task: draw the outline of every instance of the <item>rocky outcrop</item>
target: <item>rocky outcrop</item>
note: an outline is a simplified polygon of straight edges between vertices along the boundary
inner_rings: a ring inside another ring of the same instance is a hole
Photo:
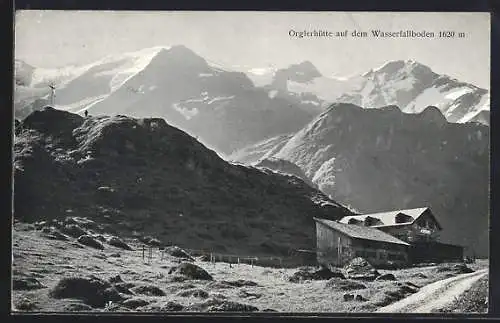
[[[380,274],[368,261],[361,257],[357,257],[348,262],[344,267],[344,270],[346,274],[347,278],[351,279],[362,280],[375,280]]]
[[[205,280],[213,280],[213,278],[207,271],[200,267],[196,265],[187,262],[183,262],[185,263],[182,263],[178,266],[174,267],[169,270],[169,274],[173,274],[182,275],[190,279]]]
[[[96,249],[103,250],[104,248],[103,244],[95,238],[89,235],[83,235],[79,237],[78,237],[77,241],[81,244],[91,247]]]
[[[54,298],[74,298],[83,300],[85,303],[94,307],[104,307],[107,302],[112,301],[120,301],[123,299],[115,288],[113,287],[107,282],[95,276],[89,276],[87,277],[67,277],[62,279],[50,290],[49,295]]]
[[[326,268],[322,268],[316,270],[304,268],[299,270],[292,274],[288,279],[291,282],[296,282],[294,283],[302,282],[308,280],[328,280],[332,278],[345,279],[344,274],[340,270],[336,270],[332,271]]]

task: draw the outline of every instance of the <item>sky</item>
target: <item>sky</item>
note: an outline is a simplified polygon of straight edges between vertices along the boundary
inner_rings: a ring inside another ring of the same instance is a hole
[[[15,57],[37,67],[57,67],[90,63],[105,56],[157,46],[185,45],[206,59],[239,70],[268,67],[281,68],[307,60],[313,63],[323,75],[342,77],[364,73],[390,60],[413,59],[432,68],[437,73],[449,75],[463,81],[488,89],[490,81],[490,13],[443,13],[335,12],[201,12],[179,11],[175,12],[101,11],[49,11],[25,10],[16,12],[15,21]],[[373,37],[358,38],[350,36],[353,30],[370,32],[377,29],[384,31],[408,30],[434,32],[436,36],[439,31],[455,31],[455,38],[402,38],[380,39]],[[290,30],[297,31],[327,30],[333,33],[348,30],[348,37],[299,38],[290,36]],[[456,37],[460,31],[466,34],[464,38]]]

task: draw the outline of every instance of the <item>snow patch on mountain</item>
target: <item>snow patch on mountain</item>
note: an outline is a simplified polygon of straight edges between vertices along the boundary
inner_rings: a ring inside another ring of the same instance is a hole
[[[63,86],[73,79],[79,76],[89,69],[92,65],[86,65],[82,66],[69,66],[61,68],[35,68],[32,75],[31,86],[34,87],[47,87],[51,83],[55,84],[58,88],[59,87]]]
[[[131,76],[141,71],[159,51],[169,49],[169,46],[158,46],[147,48],[132,52],[125,53],[117,55],[109,55],[92,63],[83,65],[72,65],[59,68],[35,68],[33,72],[31,86],[35,87],[46,86],[50,83],[55,83],[59,89],[64,87],[71,81],[89,71],[91,68],[102,65],[106,65],[119,62],[120,64],[113,68],[101,71],[94,75],[98,77],[102,75],[111,76],[111,88],[114,89],[124,83]]]
[[[197,108],[188,108],[182,104],[180,103],[173,103],[172,106],[175,110],[179,112],[188,120],[192,118],[198,114],[199,112]],[[200,102],[204,102],[202,101],[198,101],[193,100],[184,103]]]
[[[490,117],[489,113],[490,103],[490,94],[488,93],[482,97],[480,101],[477,105],[477,110],[470,111],[461,118],[458,122],[459,123],[474,122],[478,122],[486,125],[490,125],[489,121]]]
[[[92,64],[94,66],[113,63],[120,63],[114,68],[109,69],[96,73],[95,76],[97,77],[105,75],[107,76],[111,76],[110,85],[111,92],[115,91],[124,84],[132,77],[146,68],[160,51],[169,49],[172,47],[164,46],[158,46],[156,47],[146,48],[141,50],[116,56],[109,56]]]
[[[208,102],[207,100],[207,104],[212,104],[216,102],[227,100],[233,99],[235,97],[233,94],[232,96],[220,97],[215,97],[211,99]]]
[[[326,101],[333,101],[340,97],[344,93],[355,87],[359,84],[360,79],[358,78],[345,79],[343,80],[335,78],[330,78],[322,76],[321,77],[317,77],[310,81],[306,82],[299,82],[291,80],[287,80],[287,90],[294,93],[303,94],[311,93],[315,94],[319,98]]]
[[[272,67],[264,67],[262,68],[252,68],[245,71],[246,75],[251,79],[255,86],[262,87],[271,84],[276,73],[277,69]]]
[[[317,106],[321,105],[320,104],[318,101],[308,100],[305,100],[301,101],[301,103],[306,104],[311,104]]]
[[[460,89],[459,89],[451,92],[445,95],[445,97],[446,99],[455,100],[461,96],[468,93],[471,93],[473,90],[469,88],[465,87]]]
[[[271,74],[275,72],[275,70],[270,68],[253,68],[249,70],[248,71],[248,72],[256,75],[263,76],[261,75]]]
[[[430,87],[426,89],[402,110],[408,113],[420,113],[427,105],[433,105],[440,109],[445,117],[452,122],[462,123],[467,122],[478,113],[483,110],[489,110],[489,94],[484,90],[473,87],[469,85],[461,85],[458,87],[450,87],[448,83],[443,85]]]

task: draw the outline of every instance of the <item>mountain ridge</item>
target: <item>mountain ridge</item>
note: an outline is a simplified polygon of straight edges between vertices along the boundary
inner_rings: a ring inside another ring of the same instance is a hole
[[[136,232],[155,236],[165,243],[177,244],[194,249],[207,248],[217,252],[263,255],[286,255],[290,248],[313,248],[315,244],[313,216],[336,219],[353,213],[293,175],[281,174],[269,170],[228,163],[194,138],[158,118],[133,118],[121,115],[109,116],[84,117],[49,107],[32,113],[17,126],[14,147],[14,218],[27,222],[64,218],[69,215],[89,217],[109,230],[131,238]]]
[[[337,103],[318,116],[301,130],[276,143],[280,148],[256,144],[259,149],[245,148],[246,152],[252,152],[252,158],[248,158],[242,153],[233,155],[249,163],[256,162],[253,158],[274,158],[286,160],[300,167],[307,177],[326,194],[343,204],[365,213],[428,206],[440,217],[445,228],[442,238],[446,241],[467,246],[484,256],[488,255],[488,237],[489,127],[470,123],[462,124],[448,122],[437,107],[428,107],[418,114],[406,113],[394,106],[377,109],[367,109],[351,104]]]

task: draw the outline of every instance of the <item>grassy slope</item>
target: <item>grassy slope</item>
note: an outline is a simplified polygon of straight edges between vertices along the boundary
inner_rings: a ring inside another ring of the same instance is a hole
[[[186,306],[202,303],[207,300],[194,297],[182,297],[178,295],[179,291],[192,287],[199,288],[209,293],[209,299],[216,297],[224,297],[229,300],[252,305],[262,310],[270,308],[278,311],[289,312],[371,312],[378,308],[380,303],[394,302],[386,296],[385,292],[394,289],[394,281],[366,282],[367,289],[350,291],[352,293],[361,295],[368,300],[364,302],[351,301],[343,302],[343,291],[325,287],[326,281],[307,281],[303,283],[291,283],[286,280],[296,269],[283,269],[267,268],[242,264],[212,263],[196,261],[196,264],[208,271],[213,276],[215,281],[243,279],[254,281],[259,286],[224,288],[220,288],[209,282],[192,280],[183,282],[169,282],[168,269],[176,264],[176,259],[170,258],[160,259],[159,251],[154,251],[152,264],[145,264],[142,259],[142,251],[138,248],[134,251],[126,251],[107,245],[105,250],[99,251],[88,247],[79,248],[73,243],[74,239],[68,242],[45,239],[38,231],[26,230],[24,225],[16,224],[13,236],[13,277],[27,276],[36,278],[48,288],[28,291],[13,290],[13,306],[22,302],[31,302],[33,311],[64,311],[65,306],[71,303],[77,303],[81,301],[66,299],[56,300],[48,297],[48,289],[53,286],[64,276],[75,276],[92,274],[104,279],[119,274],[125,282],[132,282],[136,284],[153,284],[166,292],[167,296],[159,297],[139,296],[152,304],[163,304],[171,300]],[[381,272],[392,272],[400,282],[409,282],[422,286],[445,277],[446,273],[436,273],[434,267],[423,267],[394,271],[382,270]],[[423,273],[427,278],[416,278],[415,273]],[[116,252],[122,255],[118,258],[109,257]],[[485,263],[477,263],[476,268],[482,267]]]

